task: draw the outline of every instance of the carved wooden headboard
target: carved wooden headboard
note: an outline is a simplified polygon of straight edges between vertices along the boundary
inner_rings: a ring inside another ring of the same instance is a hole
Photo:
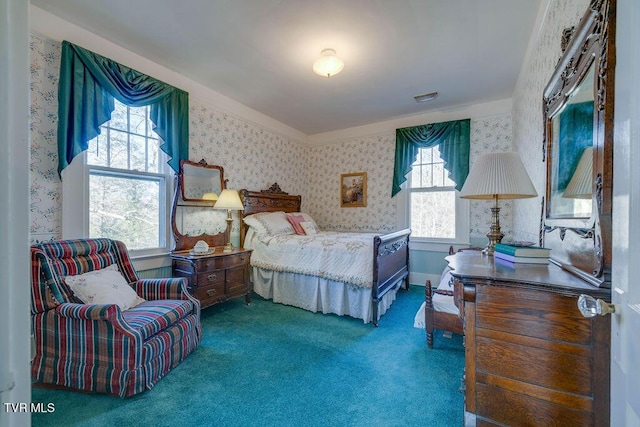
[[[301,204],[301,195],[291,195],[281,190],[276,182],[269,189],[258,191],[251,191],[243,189],[239,192],[244,208],[242,214],[242,218],[252,214],[263,212],[275,212],[279,211],[288,212],[300,212]],[[247,228],[244,221],[240,221],[240,245],[243,246]]]

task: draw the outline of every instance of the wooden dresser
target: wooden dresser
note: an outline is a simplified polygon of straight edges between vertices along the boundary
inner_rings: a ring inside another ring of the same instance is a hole
[[[176,277],[186,277],[189,282],[189,290],[201,303],[202,308],[208,307],[214,304],[224,302],[231,298],[239,297],[244,295],[246,303],[250,303],[251,288],[250,283],[250,250],[239,248],[231,252],[224,253],[220,247],[214,253],[206,255],[191,255],[189,251],[176,251],[171,254],[173,274]]]
[[[465,338],[465,425],[492,426],[609,426],[610,384],[610,316],[585,318],[580,313],[577,306],[578,295],[585,294],[610,302],[610,290],[596,288],[552,264],[542,265],[512,264],[473,252],[461,252],[447,258],[455,280],[457,303],[464,318]]]

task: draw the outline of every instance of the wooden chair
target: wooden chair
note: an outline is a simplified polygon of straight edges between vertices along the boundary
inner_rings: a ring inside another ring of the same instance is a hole
[[[463,322],[459,308],[455,303],[453,287],[448,287],[443,280],[448,269],[443,274],[441,281],[434,289],[430,280],[426,280],[425,291],[425,322],[426,336],[428,348],[433,348],[433,333],[435,329],[463,335]],[[440,295],[445,298],[439,298],[439,304],[434,304],[434,295]],[[482,250],[482,248],[465,248],[458,251],[469,250]],[[449,255],[453,255],[455,251],[452,245],[449,249]],[[443,312],[443,308],[448,310]]]

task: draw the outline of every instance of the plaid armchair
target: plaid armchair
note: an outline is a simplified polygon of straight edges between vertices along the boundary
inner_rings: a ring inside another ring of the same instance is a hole
[[[107,239],[80,239],[49,242],[31,246],[32,270],[32,323],[36,345],[32,368],[32,377],[37,382],[121,396],[130,396],[151,388],[166,374],[196,348],[201,339],[200,303],[186,291],[186,280],[182,278],[158,279],[138,279],[123,242]],[[114,263],[139,296],[148,300],[124,312],[115,304],[102,305],[84,304],[76,298],[65,282],[64,277],[101,269]]]

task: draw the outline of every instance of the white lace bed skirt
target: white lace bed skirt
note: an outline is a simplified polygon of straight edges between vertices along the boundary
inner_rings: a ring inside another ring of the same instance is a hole
[[[256,267],[251,267],[251,277],[254,292],[266,299],[270,299],[275,302],[300,308],[313,312],[331,313],[341,316],[347,315],[354,318],[363,319],[364,323],[372,322],[371,289],[359,288],[340,282],[312,276],[263,269]],[[385,313],[396,298],[397,288],[388,292],[379,303],[378,313],[379,317]]]

